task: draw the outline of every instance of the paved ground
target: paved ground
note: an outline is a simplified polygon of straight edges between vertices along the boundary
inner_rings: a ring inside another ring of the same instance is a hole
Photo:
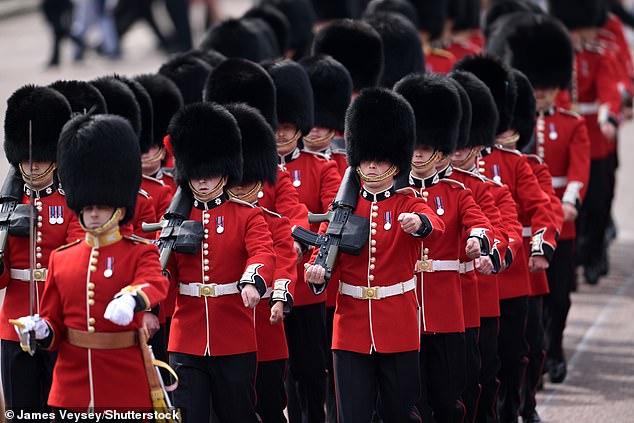
[[[634,200],[630,184],[634,179],[634,168],[628,165],[634,158],[634,125],[628,124],[621,131],[621,155],[623,167],[619,170],[619,182],[615,213],[619,228],[619,239],[611,249],[612,268],[610,276],[597,287],[590,287],[582,283],[574,297],[565,342],[570,364],[569,377],[563,385],[554,385],[547,383],[539,398],[539,412],[547,423],[634,422],[634,319],[632,313],[634,309]],[[49,36],[42,18],[35,13],[0,21],[0,116],[4,117],[7,97],[21,85],[27,83],[47,84],[58,79],[86,79],[113,72],[130,75],[156,70],[165,57],[155,51],[155,42],[146,27],[139,23],[124,41],[125,58],[114,63],[89,54],[84,64],[72,64],[70,58],[70,46],[65,47],[63,64],[59,69],[47,70],[43,68],[48,56]],[[237,15],[249,6],[250,0],[221,0],[220,5],[224,13]],[[193,16],[199,37],[202,18],[200,9],[194,9]],[[7,166],[5,158],[0,153],[0,174],[5,174]]]

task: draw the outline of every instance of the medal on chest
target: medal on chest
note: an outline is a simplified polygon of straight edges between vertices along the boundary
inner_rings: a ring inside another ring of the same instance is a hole
[[[296,188],[301,186],[300,170],[293,170],[292,172],[293,182],[293,186],[296,187]]]
[[[110,278],[113,276],[114,266],[114,257],[107,257],[106,262],[106,268],[103,273],[104,277],[106,278]]]
[[[436,213],[440,216],[444,215],[445,213],[445,211],[441,197],[437,196],[435,198],[436,209]]]
[[[498,183],[501,183],[502,179],[500,175],[500,172],[499,165],[495,164],[492,167],[493,176],[493,180]]]
[[[49,206],[49,224],[53,225],[58,224],[60,225],[64,223],[63,208],[63,206]]]
[[[390,230],[392,226],[392,215],[390,211],[386,211],[384,214],[384,226],[383,226],[386,231]]]
[[[558,133],[557,133],[555,124],[552,121],[549,125],[549,139],[554,141],[557,140],[558,136]]]
[[[222,216],[217,216],[215,220],[216,220],[216,231],[218,234],[222,234],[224,231],[225,226],[224,225],[224,217]]]

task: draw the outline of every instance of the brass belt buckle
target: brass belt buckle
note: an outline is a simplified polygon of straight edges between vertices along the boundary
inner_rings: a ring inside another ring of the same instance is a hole
[[[420,260],[418,263],[418,270],[421,272],[426,272],[430,273],[434,272],[432,262],[434,261],[430,260]]]
[[[40,282],[45,280],[45,274],[44,270],[40,269],[37,269],[33,270],[33,277],[34,281],[40,281]]]
[[[381,299],[380,298],[378,294],[378,288],[374,287],[362,287],[362,299],[375,300]]]
[[[212,284],[208,285],[205,285],[199,286],[199,292],[200,296],[205,297],[215,297],[216,295],[215,290],[216,284]]]

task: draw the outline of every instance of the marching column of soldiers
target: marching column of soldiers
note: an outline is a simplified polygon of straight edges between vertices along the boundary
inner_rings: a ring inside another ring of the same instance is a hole
[[[609,270],[607,249],[615,231],[610,208],[614,193],[619,123],[632,117],[632,62],[621,24],[602,0],[550,0],[546,11],[527,0],[500,0],[481,10],[480,0],[265,0],[242,16],[212,25],[197,49],[172,57],[157,72],[137,76],[107,75],[88,81],[57,80],[48,86],[24,85],[7,99],[4,151],[11,166],[0,193],[0,286],[6,289],[0,316],[2,382],[7,409],[55,413],[55,421],[64,421],[65,412],[180,410],[156,421],[239,423],[500,422],[540,423],[535,393],[546,383],[564,383],[567,369],[562,340],[580,265],[587,283],[595,285]]]

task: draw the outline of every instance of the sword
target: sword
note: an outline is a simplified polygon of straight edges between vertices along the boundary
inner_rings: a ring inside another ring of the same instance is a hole
[[[36,289],[34,277],[35,261],[35,209],[31,207],[29,226],[29,310],[29,315],[33,317],[35,314],[36,302]],[[33,206],[34,202],[33,176],[32,139],[32,121],[29,119],[29,166],[30,170],[29,175],[29,197],[31,206]],[[27,352],[32,356],[35,354],[36,348],[35,330],[31,330],[29,333],[28,348]]]

